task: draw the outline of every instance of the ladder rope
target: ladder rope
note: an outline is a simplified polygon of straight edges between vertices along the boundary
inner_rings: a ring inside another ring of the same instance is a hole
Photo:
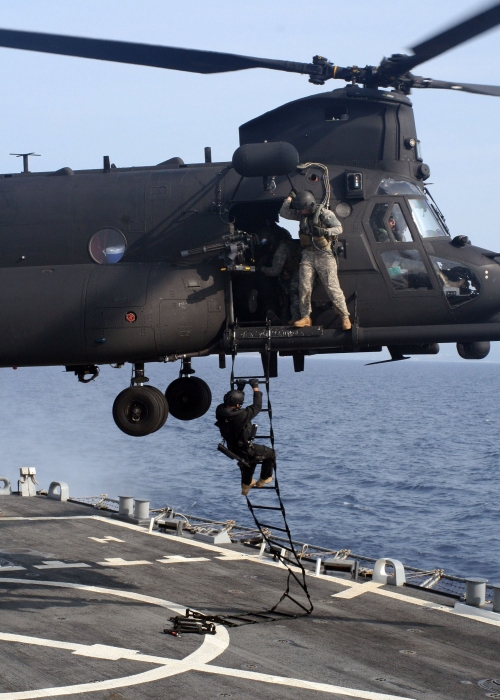
[[[247,504],[256,526],[273,555],[287,568],[287,578],[286,589],[276,604],[270,610],[271,614],[286,598],[303,610],[305,614],[310,614],[313,610],[313,606],[306,582],[306,572],[301,560],[301,555],[297,553],[286,518],[286,514],[280,491],[277,473],[277,467],[275,462],[274,479],[274,486],[265,487],[255,491],[266,490],[274,490],[279,503],[277,507],[253,504],[247,494]],[[274,451],[275,438],[272,420],[273,416],[270,395],[270,369],[271,347],[271,325],[268,321],[268,331],[263,362],[265,373],[263,377],[266,389],[267,407],[263,412],[267,413],[269,420],[269,436],[256,436],[269,440]],[[268,510],[280,510],[283,522],[280,526],[261,523],[255,511],[259,509]],[[303,604],[291,595],[290,589],[294,581],[307,599],[307,603]],[[236,343],[232,344],[231,388],[234,389],[235,381],[241,377],[235,377],[234,369],[237,352]],[[272,533],[268,531],[274,529],[286,534],[289,547],[273,540]],[[283,554],[285,549],[294,561],[290,561],[290,557]]]

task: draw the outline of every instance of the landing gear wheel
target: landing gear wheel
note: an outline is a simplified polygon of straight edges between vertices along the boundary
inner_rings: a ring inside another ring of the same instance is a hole
[[[155,432],[161,428],[165,423],[168,417],[169,412],[169,408],[168,403],[164,394],[160,390],[153,386],[145,385],[143,388],[150,392],[155,397],[159,404],[161,413],[161,417],[158,425],[153,432]]]
[[[146,386],[132,387],[123,390],[116,398],[113,405],[113,418],[118,428],[130,436],[147,436],[162,427],[168,417],[168,405],[164,395],[157,388]]]
[[[172,382],[168,387],[165,394],[170,410],[171,415],[180,420],[188,421],[193,420],[202,416],[209,410],[212,400],[212,394],[209,385],[201,379],[193,376],[187,377],[180,377]]]

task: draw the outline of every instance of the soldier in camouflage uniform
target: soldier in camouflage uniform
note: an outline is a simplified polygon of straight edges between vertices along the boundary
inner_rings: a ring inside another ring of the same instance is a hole
[[[289,301],[291,319],[288,324],[292,325],[301,318],[299,303],[299,271],[298,256],[295,254],[293,241],[289,232],[281,227],[276,227],[276,232],[280,239],[280,242],[274,254],[271,266],[264,266],[260,267],[260,271],[267,277],[279,277],[281,285]],[[285,315],[289,312],[286,308]]]
[[[342,330],[351,330],[351,325],[344,295],[339,285],[336,260],[331,247],[331,239],[342,232],[342,226],[333,212],[316,203],[314,196],[309,191],[301,191],[295,197],[291,195],[285,200],[280,211],[280,216],[287,219],[300,221],[299,235],[303,251],[300,265],[299,282],[300,319],[293,324],[298,327],[311,326],[311,298],[316,274],[318,275],[330,299],[342,318]]]

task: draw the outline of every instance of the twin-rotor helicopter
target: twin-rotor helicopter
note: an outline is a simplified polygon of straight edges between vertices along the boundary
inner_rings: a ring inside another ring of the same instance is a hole
[[[340,67],[317,55],[310,64],[214,52],[0,29],[0,46],[207,74],[261,68],[309,75],[309,81],[318,87],[333,79],[345,80],[346,86],[287,103],[240,126],[240,145],[229,163],[212,163],[210,149],[205,149],[205,163],[186,164],[177,156],[153,166],[117,168],[105,156],[102,169],[30,173],[26,160],[25,173],[0,175],[0,295],[2,303],[0,366],[63,365],[83,382],[96,377],[101,364],[133,364],[132,384],[115,399],[113,414],[117,426],[129,435],[144,436],[162,428],[169,412],[180,420],[192,420],[205,414],[211,403],[210,387],[193,373],[192,358],[217,353],[222,368],[227,354],[258,351],[276,376],[278,356],[292,356],[295,370],[303,370],[305,356],[320,353],[372,352],[388,347],[393,361],[414,354],[436,354],[439,342],[454,342],[465,359],[481,359],[488,354],[490,341],[500,340],[500,254],[471,245],[466,236],[454,236],[426,186],[431,168],[423,162],[410,99],[411,89],[446,89],[500,97],[500,87],[426,79],[412,73],[417,66],[500,24],[499,3],[413,47],[411,55],[394,55],[373,66]],[[312,328],[294,328],[286,323],[279,280],[269,280],[258,269],[273,249],[262,245],[263,232],[273,230],[281,204],[290,191],[309,190],[342,221],[343,232],[335,245],[340,277],[353,325],[346,333],[319,282],[313,293]],[[145,363],[181,360],[180,376],[164,392],[148,384]]]

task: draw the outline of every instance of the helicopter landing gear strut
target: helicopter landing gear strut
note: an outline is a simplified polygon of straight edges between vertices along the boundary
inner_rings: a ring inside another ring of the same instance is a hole
[[[166,399],[170,408],[171,415],[180,420],[186,421],[193,420],[202,416],[209,410],[212,400],[212,396],[210,388],[206,382],[199,378],[191,376],[196,372],[192,367],[192,363],[190,358],[182,359],[182,363],[178,378],[169,385],[165,393]]]
[[[155,387],[144,385],[149,381],[144,372],[144,363],[135,363],[130,387],[122,391],[116,398],[113,405],[113,418],[118,428],[130,436],[146,436],[160,429],[164,424],[168,416],[169,408],[164,394]]]

